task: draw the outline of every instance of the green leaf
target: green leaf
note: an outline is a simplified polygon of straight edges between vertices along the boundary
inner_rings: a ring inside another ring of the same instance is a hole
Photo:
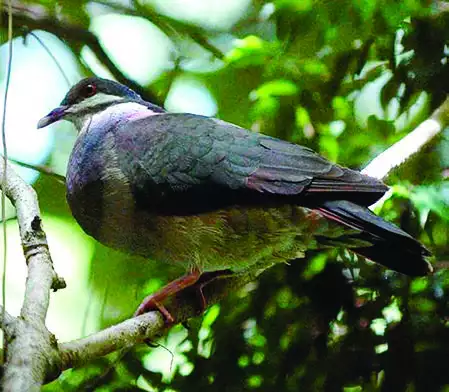
[[[340,96],[337,96],[333,98],[332,103],[332,108],[334,109],[335,117],[338,119],[343,119],[341,120],[348,118],[351,114],[351,105],[349,101],[344,97]]]
[[[418,293],[422,292],[428,287],[428,283],[429,283],[427,278],[417,278],[412,281],[410,287],[410,292],[415,294]]]
[[[436,303],[433,301],[429,299],[421,297],[417,297],[415,298],[410,300],[410,308],[417,310],[420,312],[425,313],[433,312],[434,311],[436,307]]]
[[[415,187],[410,195],[411,200],[420,213],[431,211],[443,219],[449,221],[449,183],[444,183],[440,185]]]
[[[281,10],[281,9],[295,12],[302,12],[311,10],[313,5],[313,1],[311,0],[277,0],[274,2],[276,9]]]
[[[306,108],[305,108],[301,106],[296,108],[295,115],[295,121],[296,125],[300,128],[302,128],[310,124],[311,120],[308,112]]]
[[[320,253],[309,261],[308,265],[303,274],[304,279],[309,280],[321,272],[322,272],[326,265],[327,261],[327,255],[324,253]]]
[[[269,43],[259,37],[254,35],[250,35],[242,39],[234,40],[234,48],[226,54],[225,59],[228,63],[240,66],[259,65],[265,64],[268,58],[272,56],[277,50],[277,44]]]
[[[310,59],[310,60],[305,61],[302,66],[305,73],[312,75],[325,76],[329,77],[330,73],[328,67],[324,63],[314,59]]]
[[[217,318],[220,313],[220,304],[216,304],[214,305],[208,309],[203,318],[202,325],[202,327],[208,327],[210,328]]]
[[[410,197],[410,190],[406,185],[402,184],[398,184],[391,186],[392,196],[399,197],[401,197],[409,199]]]
[[[339,149],[339,144],[337,140],[333,135],[329,134],[326,134],[321,136],[320,141],[320,153],[324,155],[330,160],[334,162],[338,160],[339,153],[340,147]]]
[[[291,81],[282,79],[274,80],[263,84],[258,88],[254,91],[250,93],[250,98],[255,99],[276,96],[289,96],[297,94],[299,89],[296,84]]]
[[[271,97],[264,97],[263,99],[259,99],[254,105],[252,109],[252,118],[268,117],[273,117],[277,114],[280,107],[280,104],[277,98]]]

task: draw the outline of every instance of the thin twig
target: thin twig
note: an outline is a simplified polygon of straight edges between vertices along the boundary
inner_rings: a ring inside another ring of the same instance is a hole
[[[60,182],[64,184],[65,182],[65,176],[59,174],[53,171],[50,167],[43,165],[35,165],[31,164],[9,157],[8,160],[20,166],[37,171],[41,173],[49,176],[54,178]]]
[[[63,370],[68,368],[81,366],[91,360],[108,354],[115,351],[132,346],[154,336],[164,328],[164,321],[160,312],[151,312],[144,315],[126,320],[123,322],[83,338],[70,342],[61,344],[59,348],[61,352]]]
[[[115,3],[110,3],[99,0],[95,0],[95,3],[105,6],[125,14],[142,17],[146,18],[148,20],[169,36],[173,34],[188,36],[199,45],[214,55],[218,59],[223,60],[225,56],[221,50],[209,42],[204,31],[200,27],[174,19],[156,12],[151,8],[149,4],[141,5],[137,1],[132,1],[136,9],[134,9]]]
[[[25,36],[24,37],[24,42],[26,39],[27,35],[31,35],[42,47],[50,57],[53,61],[57,67],[59,71],[65,80],[66,84],[69,89],[70,87],[73,83],[71,83],[67,75],[57,59],[56,58],[51,51],[43,41],[43,40],[34,33],[31,31],[27,31]]]
[[[125,76],[123,73],[109,57],[95,34],[81,27],[68,23],[63,22],[46,15],[36,14],[22,8],[18,11],[13,11],[16,26],[26,26],[30,30],[39,29],[47,31],[69,42],[80,42],[86,45],[93,51],[97,58],[111,73],[120,83],[127,85],[139,94],[144,99],[152,102],[156,104],[162,104],[159,99],[134,81]],[[0,18],[7,18],[7,13],[3,10],[1,11]],[[21,34],[24,32],[20,30],[19,33]]]
[[[5,189],[7,180],[7,169],[6,171],[8,156],[7,152],[6,133],[6,118],[7,104],[9,89],[11,73],[12,57],[13,53],[12,48],[12,30],[13,26],[12,15],[12,1],[8,0],[8,58],[4,99],[2,125],[2,137],[3,157],[5,170],[4,170],[2,178],[2,189]],[[5,192],[2,192],[1,197],[1,213],[3,232],[3,261],[2,284],[2,322],[5,326],[6,320],[6,287],[7,265],[7,236],[6,213],[6,199]],[[3,352],[3,362],[6,363],[6,351],[7,343],[6,334],[4,334],[3,345],[5,349]]]

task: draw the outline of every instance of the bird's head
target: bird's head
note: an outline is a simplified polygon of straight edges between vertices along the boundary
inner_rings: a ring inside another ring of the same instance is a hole
[[[37,127],[41,128],[63,119],[71,121],[76,125],[80,124],[86,118],[92,115],[100,112],[114,105],[129,102],[135,102],[145,106],[152,105],[142,100],[139,95],[129,88],[121,84],[114,81],[95,77],[91,77],[82,80],[72,87],[66,95],[58,107],[54,109],[44,117],[39,120]]]

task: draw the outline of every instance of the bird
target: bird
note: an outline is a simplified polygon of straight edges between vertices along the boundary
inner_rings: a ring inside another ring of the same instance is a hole
[[[75,219],[84,231],[104,245],[135,255],[184,267],[186,274],[145,299],[137,310],[136,315],[155,309],[159,309],[170,322],[174,320],[161,303],[168,297],[193,285],[207,274],[237,273],[266,267],[304,257],[307,250],[342,247],[395,271],[411,276],[425,276],[433,272],[428,250],[408,233],[371,212],[368,207],[384,195],[388,188],[382,181],[334,163],[306,147],[248,130],[220,119],[189,113],[170,113],[161,107],[146,101],[125,85],[97,77],[89,77],[72,86],[58,107],[37,122],[40,129],[60,120],[73,122],[78,133],[67,167],[66,184],[67,202]]]

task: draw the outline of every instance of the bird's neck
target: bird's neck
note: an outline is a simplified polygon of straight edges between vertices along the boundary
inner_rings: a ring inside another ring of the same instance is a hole
[[[94,113],[90,113],[73,120],[75,125],[80,135],[89,129],[96,128],[102,128],[108,125],[118,125],[119,123],[154,115],[161,114],[160,112],[151,110],[151,108],[140,103],[136,102],[126,102],[117,104],[108,107],[103,110]]]

